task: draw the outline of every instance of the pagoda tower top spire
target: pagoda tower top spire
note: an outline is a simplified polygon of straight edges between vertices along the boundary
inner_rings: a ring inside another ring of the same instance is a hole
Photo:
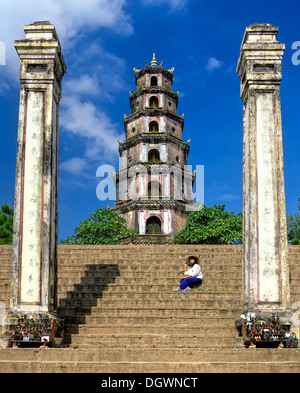
[[[157,67],[157,61],[155,57],[155,53],[153,53],[153,58],[151,62],[151,66],[153,67]]]

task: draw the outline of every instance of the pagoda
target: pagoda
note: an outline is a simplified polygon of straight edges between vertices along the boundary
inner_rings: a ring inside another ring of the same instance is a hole
[[[116,201],[112,210],[125,218],[128,228],[135,230],[140,240],[144,239],[154,242],[164,242],[169,240],[184,227],[192,202],[194,175],[187,169],[187,164],[189,149],[189,142],[184,142],[182,138],[184,123],[184,115],[179,116],[177,112],[179,93],[172,90],[174,68],[168,70],[163,67],[162,63],[158,66],[154,53],[150,67],[145,61],[145,67],[141,70],[134,68],[135,76],[136,90],[130,92],[130,115],[124,115],[124,122],[126,138],[123,142],[119,141],[120,167],[115,179],[116,189]]]

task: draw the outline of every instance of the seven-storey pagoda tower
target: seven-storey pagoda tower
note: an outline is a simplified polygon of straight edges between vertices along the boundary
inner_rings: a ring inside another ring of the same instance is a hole
[[[126,137],[124,142],[119,141],[120,169],[116,176],[116,201],[113,210],[124,217],[129,228],[133,229],[143,238],[149,238],[157,240],[170,238],[184,227],[192,200],[192,190],[194,175],[186,168],[189,150],[189,142],[184,142],[182,138],[184,123],[184,117],[177,114],[178,98],[178,92],[172,91],[173,75],[174,68],[169,70],[163,68],[162,63],[158,66],[154,54],[150,67],[145,61],[145,67],[140,70],[134,69],[135,75],[136,91],[130,93],[130,104],[131,112],[129,116],[124,115],[124,121]]]

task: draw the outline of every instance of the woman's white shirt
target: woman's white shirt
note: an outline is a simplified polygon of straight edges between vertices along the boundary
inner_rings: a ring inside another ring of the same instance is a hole
[[[197,264],[193,264],[195,265],[191,267],[183,274],[189,276],[190,276],[201,279],[203,278],[203,276],[200,265]]]

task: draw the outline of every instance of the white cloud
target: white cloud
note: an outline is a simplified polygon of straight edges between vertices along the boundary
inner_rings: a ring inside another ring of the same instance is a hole
[[[96,95],[100,98],[107,100],[113,101],[117,92],[123,91],[129,89],[129,86],[125,85],[123,77],[126,71],[126,60],[117,56],[106,50],[97,42],[93,42],[92,44],[84,47],[80,56],[76,57],[70,68],[70,74],[74,70],[87,70],[86,64],[89,64],[88,70],[88,74],[81,75],[79,78],[73,78],[69,81],[67,73],[63,83],[64,87],[63,95],[74,94],[74,93],[79,94]]]
[[[67,95],[72,94],[82,94],[95,95],[99,93],[99,84],[97,76],[92,76],[85,74],[77,78],[73,79],[66,80],[64,84],[64,91]]]
[[[235,194],[231,194],[227,193],[228,194],[224,194],[219,197],[218,200],[229,201],[235,201],[240,200],[240,196]]]
[[[223,63],[214,57],[210,57],[206,65],[206,69],[209,71],[213,71],[214,70],[219,69],[221,68]]]
[[[82,175],[87,168],[88,166],[86,160],[82,158],[76,157],[67,160],[60,164],[60,169],[64,170],[72,174]]]
[[[111,122],[111,120],[102,110],[98,109],[94,103],[90,101],[82,102],[78,96],[68,96],[62,101],[62,105],[60,119],[60,123],[64,130],[76,136],[84,138],[86,146],[85,156],[90,159],[101,160],[107,160],[110,162],[113,157],[118,155],[118,144],[117,139],[124,140],[124,135],[118,131],[118,125]]]
[[[88,169],[87,165],[88,159],[103,159],[110,160],[112,156],[118,156],[118,149],[117,138],[122,139],[123,135],[118,131],[118,127],[92,100],[103,98],[113,101],[115,94],[125,88],[122,76],[126,65],[125,60],[103,49],[99,42],[85,41],[84,36],[88,33],[104,28],[110,29],[114,33],[126,36],[133,33],[131,17],[125,9],[128,0],[74,0],[70,1],[64,0],[26,0],[1,0],[0,25],[0,40],[4,42],[6,47],[6,66],[1,67],[2,74],[0,80],[0,94],[5,94],[13,83],[19,89],[19,59],[14,48],[14,40],[24,39],[23,26],[37,21],[48,20],[55,25],[62,47],[63,54],[68,53],[72,63],[67,65],[67,73],[64,77],[62,85],[63,90],[62,95],[60,115],[60,124],[62,130],[84,139],[86,149],[84,158],[71,158],[61,164],[62,169],[75,174],[76,171],[81,174]]]
[[[188,2],[188,0],[155,0],[157,1],[149,0],[143,0],[143,3],[148,6],[158,5],[162,5],[164,4],[169,6],[172,12],[173,11],[180,11],[186,8],[186,6]]]
[[[10,89],[9,84],[1,80],[0,83],[0,95],[3,95]]]
[[[129,14],[125,12],[126,0],[74,0],[70,1],[66,0],[25,0],[1,0],[0,25],[0,40],[6,44],[6,63],[5,72],[15,77],[18,76],[19,61],[14,49],[14,40],[19,40],[24,38],[23,26],[37,21],[48,20],[55,25],[60,40],[63,48],[73,47],[76,42],[78,37],[82,37],[86,33],[102,28],[108,28],[117,33],[125,36],[131,34],[133,30],[131,18]]]
[[[63,97],[61,101],[60,124],[62,131],[66,131],[74,136],[78,137],[79,143],[84,143],[85,149],[84,159],[110,162],[118,157],[118,146],[117,139],[124,139],[124,135],[119,131],[120,125],[116,124],[105,114],[101,108],[101,102],[108,100],[110,103],[114,101],[117,93],[127,88],[123,79],[123,75],[126,70],[126,64],[125,60],[103,49],[99,43],[93,42],[91,45],[85,46],[80,56],[76,57],[75,61],[70,68],[70,73],[67,73],[63,82]],[[84,161],[70,159],[63,168],[70,172],[80,164]],[[82,69],[89,72],[79,76],[77,71]],[[86,64],[90,64],[88,70],[86,70]],[[75,70],[76,76],[73,76]]]
[[[69,172],[76,173],[82,172],[85,168],[86,170],[87,165],[86,161],[82,158],[76,157],[65,161],[64,162],[60,164],[60,168],[64,169]]]

